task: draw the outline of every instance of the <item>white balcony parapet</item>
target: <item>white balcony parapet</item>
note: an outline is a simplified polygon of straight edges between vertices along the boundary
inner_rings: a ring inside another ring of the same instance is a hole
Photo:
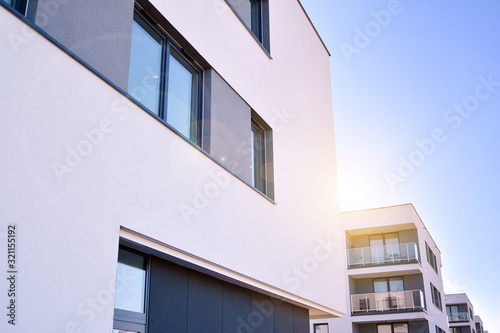
[[[461,312],[455,313],[451,312],[453,313],[448,313],[448,319],[449,323],[463,322],[467,322],[470,320],[469,313],[467,312]]]
[[[348,249],[348,268],[368,266],[390,264],[397,264],[409,262],[419,262],[419,258],[417,244],[413,242],[409,243],[395,244],[358,248]]]
[[[351,295],[351,313],[355,313],[359,314],[366,313],[378,313],[386,311],[391,311],[411,310],[420,311],[424,309],[424,296],[422,290],[413,290],[409,291],[386,292],[363,294],[357,294]]]

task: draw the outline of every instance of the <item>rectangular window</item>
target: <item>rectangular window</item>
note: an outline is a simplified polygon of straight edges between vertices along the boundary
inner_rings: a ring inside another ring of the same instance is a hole
[[[435,271],[437,274],[438,272],[437,258],[426,242],[427,261]]]
[[[450,328],[451,332],[452,333],[462,333],[462,328],[460,327],[452,327]]]
[[[404,323],[394,323],[392,324],[381,324],[377,325],[377,333],[408,333],[408,324]]]
[[[328,324],[326,323],[322,324],[314,324],[314,333],[329,333],[329,331]]]
[[[257,39],[267,51],[268,53],[270,52],[269,29],[269,11],[268,0],[249,0],[249,21],[250,25],[249,27],[252,32]]]
[[[258,119],[255,113],[251,121],[251,156],[252,178],[252,185],[261,192],[271,198],[273,198],[273,180],[272,157],[272,132],[269,126],[263,122],[260,118]]]
[[[373,279],[373,283],[374,291],[375,293],[386,292],[391,292],[404,291],[404,287],[403,278],[401,277],[394,277],[390,278],[379,278]]]
[[[187,59],[161,29],[147,19],[140,11],[136,10],[133,23],[128,89],[128,93],[152,113],[191,141],[199,145],[199,128],[198,124],[201,117],[201,104],[199,100],[201,95],[201,80],[202,72],[193,62]]]
[[[7,4],[11,6],[24,16],[26,13],[26,9],[28,1],[29,0],[0,0]]]
[[[119,249],[117,271],[117,279],[115,289],[114,331],[120,332],[134,332],[141,333],[145,332],[146,320],[146,274],[147,260],[145,256],[127,248],[121,247]]]
[[[440,293],[431,282],[430,284],[431,288],[432,300],[433,304],[441,310],[442,310],[441,294]]]
[[[400,257],[399,238],[397,233],[387,233],[389,234],[371,235],[369,236],[371,257],[372,263],[376,264],[381,263],[385,263],[387,258],[389,260],[399,259]]]
[[[435,326],[436,332],[437,333],[445,333],[445,331],[439,327],[437,326]]]

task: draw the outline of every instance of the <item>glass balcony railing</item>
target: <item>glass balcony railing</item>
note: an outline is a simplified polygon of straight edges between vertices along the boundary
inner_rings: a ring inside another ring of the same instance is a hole
[[[466,322],[468,322],[470,317],[468,312],[455,312],[451,313],[448,313],[448,319],[449,323]]]
[[[413,243],[394,244],[360,248],[348,249],[348,268],[388,264],[392,264],[410,262],[419,262],[419,257],[416,243],[412,242]]]
[[[385,292],[380,293],[358,294],[351,295],[351,312],[360,314],[365,313],[378,313],[388,311],[395,311],[408,310],[421,311],[424,307],[424,296],[422,290],[413,290],[409,291]]]

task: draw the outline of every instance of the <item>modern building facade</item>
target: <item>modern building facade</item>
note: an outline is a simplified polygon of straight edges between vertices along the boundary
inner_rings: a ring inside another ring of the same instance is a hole
[[[311,332],[394,333],[420,332],[425,333],[439,333],[448,331],[442,279],[440,251],[412,205],[408,204],[397,206],[342,213],[342,220],[345,231],[345,287],[348,292],[345,301],[348,306],[348,314],[340,319],[320,320],[311,320]]]
[[[474,315],[474,320],[476,333],[484,333],[488,331],[484,331],[483,323],[481,317],[477,315]]]
[[[1,332],[158,332],[167,328],[176,332],[309,332],[309,319],[338,317],[346,312],[343,270],[339,269],[345,260],[338,207],[334,133],[328,52],[298,0],[209,0],[112,0],[102,1],[80,0],[1,0],[0,5],[0,64],[2,100],[0,153],[3,157],[0,243],[14,239],[16,259],[11,268],[13,280],[0,282],[0,289],[18,288],[14,296],[2,296],[4,304],[13,304],[12,323],[0,321]],[[419,275],[419,263],[410,264],[412,274]],[[1,250],[0,260],[7,263],[7,253]]]
[[[468,297],[466,293],[459,293],[455,294],[446,294],[446,309],[451,333],[477,333],[476,327],[476,323],[474,313],[474,308],[471,302]],[[482,323],[478,317],[480,322],[480,326],[482,326]]]

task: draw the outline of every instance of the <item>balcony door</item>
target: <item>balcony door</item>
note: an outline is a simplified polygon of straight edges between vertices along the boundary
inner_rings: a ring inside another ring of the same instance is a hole
[[[372,263],[375,264],[385,263],[386,261],[390,261],[399,260],[400,256],[399,242],[398,233],[387,233],[389,234],[371,235],[369,237]]]
[[[400,293],[392,294],[390,293],[400,292],[404,291],[404,285],[402,277],[394,277],[390,278],[379,278],[373,279],[373,288],[375,293],[378,294],[376,298],[376,305],[379,310],[385,311],[394,309],[398,309],[400,307],[404,307],[404,296]]]

